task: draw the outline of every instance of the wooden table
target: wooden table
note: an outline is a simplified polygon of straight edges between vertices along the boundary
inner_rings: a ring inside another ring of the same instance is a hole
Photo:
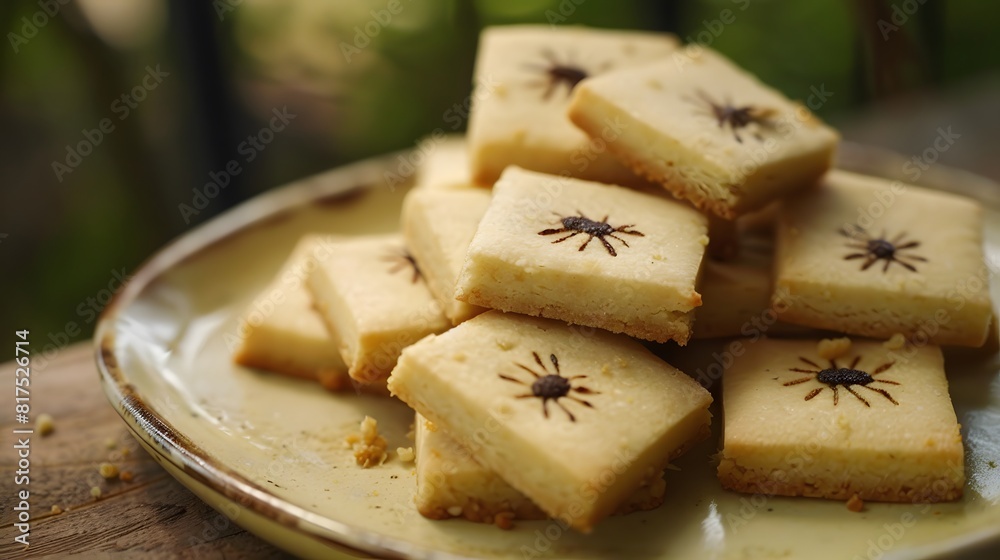
[[[45,412],[55,419],[55,431],[45,437],[30,435],[30,509],[32,518],[28,550],[13,541],[11,509],[16,492],[13,473],[17,468],[17,457],[12,447],[12,430],[26,427],[15,423],[13,385],[15,363],[8,362],[0,366],[0,378],[10,385],[4,391],[0,432],[4,434],[0,462],[3,521],[0,558],[64,558],[68,557],[153,558],[292,558],[220,516],[163,470],[138,444],[103,394],[94,360],[90,342],[72,345],[58,353],[41,371],[33,367],[30,390],[32,419]],[[104,480],[97,470],[105,461],[133,474],[131,482]],[[90,493],[93,486],[100,487],[103,496],[96,500]],[[60,506],[62,513],[51,513],[52,505]]]

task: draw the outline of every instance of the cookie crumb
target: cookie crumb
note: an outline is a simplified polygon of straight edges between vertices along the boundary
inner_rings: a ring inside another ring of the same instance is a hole
[[[110,450],[115,449],[116,445],[117,447],[117,442],[112,438],[107,438],[105,441],[105,447]]]
[[[50,512],[57,515],[62,513],[63,512],[62,508],[58,505],[55,504],[51,506],[51,508]]]
[[[369,468],[383,464],[387,458],[387,440],[378,434],[377,421],[369,416],[365,416],[360,425],[360,433],[349,435],[345,440],[345,444],[353,450],[354,457],[358,465],[364,468]]]
[[[95,486],[90,489],[90,493],[92,497],[96,499],[100,499],[102,495],[102,492],[100,488],[96,486]]]
[[[832,339],[823,339],[818,343],[817,350],[818,355],[823,359],[828,360],[834,360],[841,357],[849,352],[851,348],[851,340],[847,337]]]
[[[883,344],[883,348],[890,350],[898,350],[903,348],[906,344],[906,340],[905,336],[901,333],[895,333],[887,340]]]
[[[118,468],[114,465],[110,463],[102,463],[99,467],[99,472],[102,477],[108,480],[118,478],[119,474]]]
[[[464,509],[460,506],[451,506],[446,510],[449,515],[453,517],[457,517],[461,515]]]
[[[119,476],[120,480],[124,481],[125,482],[131,482],[133,479],[133,474],[129,471],[122,471]]]
[[[863,500],[855,493],[846,503],[847,509],[853,512],[861,512],[864,506]]]
[[[415,456],[414,451],[412,447],[400,447],[396,449],[397,455],[402,462],[407,463],[413,462],[415,460]]]
[[[43,437],[52,433],[55,428],[54,420],[52,416],[43,412],[36,418],[35,429]]]

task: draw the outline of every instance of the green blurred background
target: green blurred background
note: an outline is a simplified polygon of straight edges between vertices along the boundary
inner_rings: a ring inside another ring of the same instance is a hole
[[[147,256],[176,236],[262,190],[351,161],[410,146],[434,128],[451,129],[444,112],[468,97],[478,32],[485,25],[531,22],[669,31],[720,50],[791,97],[805,99],[816,86],[834,93],[817,113],[855,139],[915,153],[933,139],[935,125],[961,124],[968,141],[941,160],[1000,180],[996,134],[1000,129],[1000,4],[973,0],[813,0],[809,1],[719,0],[697,2],[582,0],[398,0],[400,9],[383,25],[389,0],[56,0],[4,1],[0,7],[0,28],[7,36],[0,54],[0,267],[0,327],[34,330],[33,339],[54,347],[90,336],[95,317],[122,276],[131,275]],[[197,215],[181,209],[228,160],[255,156]],[[267,127],[275,109],[296,115],[269,143],[253,149],[244,140]],[[936,110],[939,119],[926,125],[913,123]],[[81,328],[66,332],[70,320]]]

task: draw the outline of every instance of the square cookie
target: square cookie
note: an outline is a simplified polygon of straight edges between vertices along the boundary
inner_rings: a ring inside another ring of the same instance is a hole
[[[481,185],[492,185],[509,164],[548,173],[568,175],[615,184],[632,184],[641,180],[606,151],[603,141],[593,141],[571,124],[566,115],[571,90],[585,77],[662,58],[677,50],[677,38],[665,34],[540,25],[517,25],[487,28],[482,32],[475,69],[476,87],[468,132],[472,180]],[[601,123],[609,139],[618,133],[615,122]]]
[[[249,305],[241,318],[237,333],[239,341],[234,353],[234,361],[239,364],[286,375],[316,380],[330,390],[342,389],[350,385],[347,367],[330,337],[320,317],[313,308],[311,297],[305,285],[305,280],[313,264],[309,262],[331,238],[316,236],[306,236],[300,240],[287,260],[273,280]]]
[[[570,119],[593,138],[601,137],[608,121],[621,122],[621,131],[607,149],[637,173],[664,186],[675,195],[690,201],[700,208],[727,219],[755,210],[791,191],[810,185],[829,168],[840,136],[815,118],[804,106],[792,102],[709,48],[683,50],[662,61],[609,73],[584,81],[575,90],[569,110]]]
[[[428,287],[441,304],[444,313],[455,325],[482,312],[486,309],[455,299],[455,286],[464,263],[468,248],[491,199],[490,191],[476,189],[450,190],[414,189],[407,196],[404,202],[401,221],[407,245],[420,268]]]
[[[363,385],[382,385],[394,366],[402,349],[429,334],[443,332],[450,327],[437,301],[430,293],[415,262],[405,248],[401,234],[353,237],[337,240],[327,244],[328,254],[317,260],[318,264],[309,275],[307,283],[315,305],[348,368],[349,376]]]
[[[979,203],[961,196],[835,170],[817,187],[785,201],[780,212],[777,232],[776,289],[788,290],[790,303],[783,319],[792,323],[885,339],[898,332],[921,344],[925,343],[979,347],[985,342],[992,312],[982,241],[983,217]]]
[[[762,340],[745,346],[746,351],[723,376],[724,440],[718,474],[724,488],[742,492],[846,500],[855,495],[864,500],[899,502],[931,502],[955,500],[961,497],[965,479],[963,444],[950,398],[941,351],[936,346],[890,348],[890,343],[856,342],[831,354],[831,346],[818,347],[817,341]]]
[[[513,488],[494,472],[478,463],[466,449],[428,420],[417,414],[415,424],[417,488],[415,500],[419,512],[426,517],[434,519],[461,517],[471,521],[503,525],[515,519],[526,520],[547,519],[547,515],[524,495]],[[625,514],[635,511],[645,511],[658,508],[663,502],[666,487],[662,474],[644,485],[616,510],[614,514]]]
[[[659,359],[633,339],[597,330],[592,331],[545,319],[488,311],[441,335],[428,337],[404,351],[388,383],[391,392],[454,438],[480,462],[538,505],[545,513],[587,533],[597,522],[614,511],[646,481],[654,479],[675,453],[708,435],[710,395],[691,378]]]
[[[702,214],[681,203],[619,187],[532,172],[513,167],[507,169],[495,187],[493,198],[472,242],[457,287],[456,297],[470,304],[562,320],[660,342],[672,339],[684,345],[691,334],[692,310],[702,303],[696,287],[707,242],[707,220]]]

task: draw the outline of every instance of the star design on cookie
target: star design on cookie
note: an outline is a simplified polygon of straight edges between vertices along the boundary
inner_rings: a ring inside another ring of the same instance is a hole
[[[895,263],[912,272],[918,272],[913,263],[929,261],[924,257],[909,253],[921,245],[920,241],[905,241],[907,233],[901,232],[889,241],[884,230],[880,237],[873,237],[863,228],[854,226],[841,228],[838,233],[850,239],[846,247],[859,250],[843,257],[844,260],[864,259],[860,270],[864,271],[880,260],[884,260],[883,273],[888,272],[890,265]],[[906,254],[902,254],[905,250]]]
[[[901,385],[896,381],[875,378],[880,374],[890,369],[896,362],[887,362],[877,367],[871,373],[857,368],[862,356],[855,356],[848,367],[841,367],[834,358],[829,360],[829,367],[824,368],[812,360],[800,356],[799,360],[814,369],[807,369],[800,367],[789,368],[789,371],[808,374],[783,383],[786,387],[798,385],[814,380],[823,385],[815,388],[805,395],[804,400],[810,401],[828,388],[832,390],[834,407],[839,404],[839,388],[843,388],[867,407],[871,407],[871,403],[854,389],[862,388],[880,395],[895,405],[900,405],[887,390],[880,387],[872,387],[873,384]]]
[[[591,395],[601,393],[582,386],[573,386],[573,381],[587,378],[586,374],[569,377],[563,377],[561,373],[558,359],[554,354],[550,354],[549,358],[555,373],[549,371],[537,352],[531,352],[535,363],[541,370],[537,371],[528,366],[518,363],[513,364],[532,375],[534,381],[530,383],[505,374],[498,374],[501,379],[522,385],[529,386],[531,392],[515,396],[519,399],[528,398],[539,398],[542,402],[542,407],[544,418],[549,419],[548,402],[552,401],[563,410],[572,422],[576,421],[576,416],[565,407],[559,400],[565,398],[583,405],[589,408],[594,408],[590,402],[570,394],[575,393]]]

